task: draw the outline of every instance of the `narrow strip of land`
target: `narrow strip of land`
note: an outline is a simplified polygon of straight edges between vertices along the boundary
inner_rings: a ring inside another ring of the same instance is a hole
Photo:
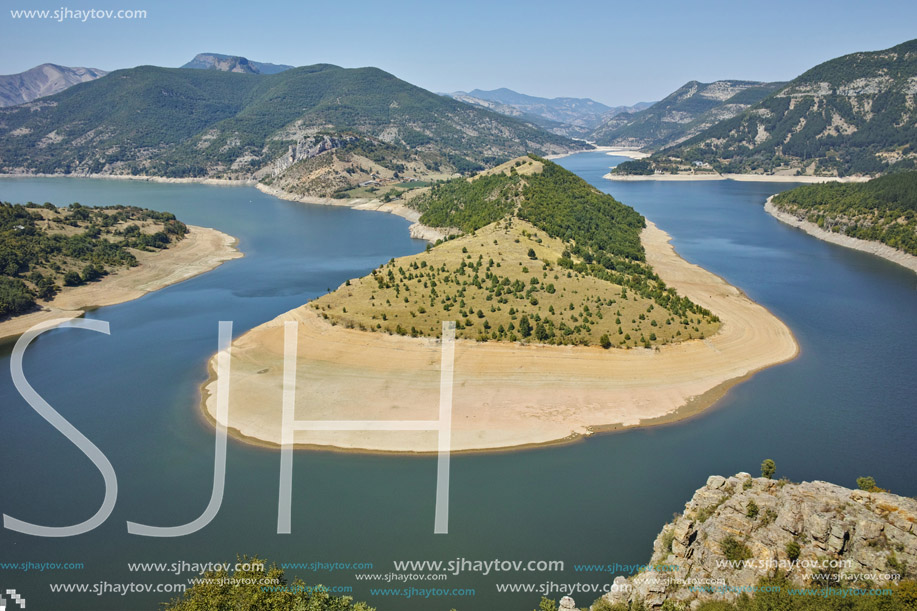
[[[828,231],[809,221],[778,209],[772,202],[773,196],[767,199],[764,210],[783,223],[796,227],[817,238],[838,245],[872,254],[901,265],[917,273],[917,257],[877,241],[862,240],[840,233]]]
[[[55,318],[76,318],[82,316],[87,309],[117,304],[138,298],[148,293],[182,281],[213,269],[226,261],[243,256],[236,247],[237,239],[214,229],[189,225],[186,237],[165,249],[152,252],[137,252],[138,266],[114,271],[100,280],[75,287],[65,287],[39,310],[0,322],[0,340],[17,337],[36,324]]]
[[[750,174],[722,174],[711,172],[709,173],[687,174],[661,174],[635,175],[607,173],[602,177],[608,180],[626,182],[655,181],[672,182],[693,181],[732,180],[740,182],[800,183],[812,184],[830,182],[866,182],[872,178],[868,176],[852,176],[846,177],[814,176],[778,175]]]

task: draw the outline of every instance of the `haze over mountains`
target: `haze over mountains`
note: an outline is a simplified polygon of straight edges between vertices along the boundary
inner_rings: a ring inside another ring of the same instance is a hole
[[[690,81],[662,100],[639,112],[626,112],[610,116],[600,125],[595,128],[589,139],[600,145],[650,150],[656,150],[682,142],[718,122],[735,116],[779,88],[784,83],[769,83],[734,80],[722,80],[709,83]]]
[[[568,97],[546,98],[527,95],[505,88],[491,90],[474,89],[470,92],[457,91],[446,95],[466,103],[483,107],[508,116],[523,118],[557,134],[573,137],[586,137],[605,120],[623,112],[633,112],[649,107],[652,103],[642,102],[632,106],[623,106],[611,107],[588,98],[574,98]]]
[[[0,106],[4,107],[24,103],[42,97],[55,94],[76,84],[93,80],[106,75],[106,71],[93,68],[75,67],[68,67],[47,63],[35,67],[22,73],[0,76]]]
[[[809,70],[737,116],[716,124],[674,148],[659,152],[651,158],[657,170],[681,171],[697,164],[706,164],[723,173],[765,173],[819,175],[877,174],[891,170],[914,169],[917,158],[917,40],[912,40],[886,50],[854,53],[825,62]]]

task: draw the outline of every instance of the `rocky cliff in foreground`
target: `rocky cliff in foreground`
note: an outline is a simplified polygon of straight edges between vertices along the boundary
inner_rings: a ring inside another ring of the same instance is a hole
[[[773,575],[777,569],[785,573],[788,582],[799,586],[872,588],[895,584],[903,579],[912,578],[917,566],[917,500],[883,492],[853,490],[822,481],[797,483],[752,477],[744,472],[731,477],[711,476],[686,505],[684,513],[665,527],[656,539],[650,564],[664,570],[642,573],[628,579],[617,576],[614,591],[604,596],[609,604],[642,601],[647,608],[659,608],[668,600],[678,603],[736,599],[743,588],[750,593],[761,578]]]

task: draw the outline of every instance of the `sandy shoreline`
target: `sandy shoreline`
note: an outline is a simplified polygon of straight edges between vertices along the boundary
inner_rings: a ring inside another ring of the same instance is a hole
[[[874,178],[870,176],[832,177],[775,175],[740,174],[672,174],[636,175],[617,175],[609,172],[602,177],[607,180],[627,182],[632,181],[695,181],[728,180],[743,182],[799,183],[812,184],[830,182],[865,182]]]
[[[603,146],[594,145],[592,149],[585,149],[574,151],[567,153],[548,155],[543,157],[550,160],[561,159],[573,155],[586,152],[604,152],[609,155],[622,156],[634,159],[641,159],[649,156],[649,154],[634,150],[619,147]]]
[[[419,222],[421,213],[403,204],[401,200],[386,202],[376,199],[339,199],[296,195],[271,186],[258,183],[255,188],[265,193],[284,200],[310,204],[346,207],[358,210],[364,210],[384,212],[396,215],[410,221],[409,231],[412,238],[433,242],[446,237],[447,233],[437,228],[426,226]]]
[[[244,256],[236,247],[237,241],[234,237],[211,228],[188,225],[189,232],[185,239],[165,250],[153,252],[141,252],[136,255],[141,265],[116,271],[99,281],[76,287],[66,287],[50,302],[42,306],[42,310],[18,316],[0,323],[0,341],[17,337],[36,324],[55,318],[75,318],[83,316],[86,310],[130,301],[148,293],[185,280],[218,267],[223,262]]]
[[[754,372],[794,358],[799,349],[791,332],[780,320],[719,277],[681,259],[670,245],[668,235],[650,223],[642,235],[648,260],[667,284],[720,316],[724,324],[716,336],[657,349],[607,350],[590,347],[529,346],[505,343],[480,343],[462,340],[456,343],[452,444],[454,452],[501,450],[574,440],[597,431],[649,425],[688,417],[710,406],[731,387]],[[255,444],[276,445],[280,442],[283,321],[299,321],[296,399],[296,419],[422,420],[436,418],[439,395],[439,341],[363,332],[329,325],[305,305],[245,333],[233,343],[228,427],[236,437]],[[436,434],[428,432],[296,431],[297,446],[360,451],[413,453],[436,451]],[[211,423],[215,415],[214,358],[210,361],[211,379],[203,385],[202,406]]]
[[[174,178],[140,175],[120,175],[93,173],[75,174],[34,173],[0,173],[0,178],[87,178],[96,179],[129,180],[173,184],[202,184],[220,186],[252,186],[257,183],[252,179],[242,179],[236,180],[212,178]]]
[[[243,179],[237,180],[210,178],[170,178],[150,176],[95,174],[0,173],[0,178],[82,178],[142,181],[169,184],[202,184],[214,186],[252,186],[265,193],[283,200],[320,205],[342,206],[362,210],[367,210],[391,213],[404,218],[412,222],[409,231],[412,238],[424,240],[432,243],[447,236],[447,232],[419,223],[420,213],[396,201],[387,203],[377,199],[358,199],[346,200],[308,196],[299,196],[261,183],[253,179]]]
[[[766,200],[764,210],[783,223],[799,228],[815,237],[834,244],[865,252],[878,256],[907,268],[917,273],[917,256],[898,250],[880,242],[864,240],[825,230],[810,222],[778,209],[772,202],[773,195]]]

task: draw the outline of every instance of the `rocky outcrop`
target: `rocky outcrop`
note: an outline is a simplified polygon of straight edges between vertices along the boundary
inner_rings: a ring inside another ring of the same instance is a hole
[[[803,587],[814,582],[839,587],[882,586],[911,576],[917,567],[917,500],[883,492],[853,490],[822,481],[795,483],[752,477],[744,472],[731,477],[711,476],[686,505],[684,513],[665,526],[655,541],[650,567],[657,567],[630,578],[616,577],[612,591],[603,598],[611,603],[642,600],[648,608],[657,608],[670,599],[680,603],[711,600],[734,600],[743,588],[749,591],[760,579],[782,571],[790,582]]]
[[[270,168],[270,176],[275,177],[281,174],[298,161],[312,158],[320,154],[340,147],[350,142],[356,141],[357,137],[333,137],[326,135],[322,136],[302,137],[294,144],[289,145],[287,153],[274,161]]]
[[[200,53],[189,62],[180,67],[182,68],[201,69],[210,69],[228,72],[233,72],[259,74],[273,74],[290,69],[294,66],[252,61],[244,57],[212,53]]]
[[[637,149],[658,150],[684,141],[720,121],[736,116],[778,88],[783,83],[767,83],[751,81],[725,80],[709,83],[690,81],[661,101],[639,112],[626,112],[609,116],[588,137],[600,145],[617,146]]]

